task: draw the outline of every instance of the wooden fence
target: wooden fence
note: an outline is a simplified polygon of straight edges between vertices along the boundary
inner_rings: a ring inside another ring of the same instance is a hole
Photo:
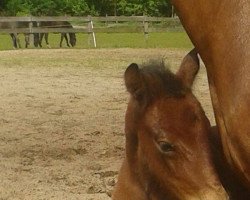
[[[14,27],[12,28],[0,29],[0,33],[23,33],[30,34],[31,40],[33,42],[32,33],[88,33],[92,38],[95,48],[96,46],[95,33],[100,33],[115,32],[124,33],[143,32],[146,37],[148,33],[153,32],[158,32],[167,31],[168,29],[154,27],[148,25],[154,23],[168,23],[171,27],[176,25],[180,27],[180,22],[178,18],[155,17],[139,16],[128,16],[130,17],[122,16],[117,16],[95,17],[88,16],[86,17],[69,17],[65,16],[53,17],[40,17],[30,16],[28,17],[0,17],[0,23],[5,22],[27,22],[27,27],[23,28],[18,28]],[[59,27],[34,27],[32,22],[41,22],[43,21],[67,21],[73,24],[73,28]],[[126,26],[130,26],[129,30]]]

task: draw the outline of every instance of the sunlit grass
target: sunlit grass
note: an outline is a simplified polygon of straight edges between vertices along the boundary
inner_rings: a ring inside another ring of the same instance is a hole
[[[162,33],[152,33],[145,35],[142,33],[97,33],[96,38],[97,48],[185,48],[192,48],[192,44],[189,39],[185,32],[166,32]],[[77,43],[74,48],[80,49],[81,48],[94,48],[93,44],[92,35],[90,34],[77,34]],[[13,49],[11,37],[5,34],[0,34],[0,50],[4,50]],[[49,34],[49,42],[51,48],[59,48],[60,34]],[[23,35],[20,35],[20,39],[22,48],[26,45],[24,43],[24,39]],[[67,48],[65,41],[63,43],[63,48]],[[43,43],[43,48],[48,48],[44,42]]]

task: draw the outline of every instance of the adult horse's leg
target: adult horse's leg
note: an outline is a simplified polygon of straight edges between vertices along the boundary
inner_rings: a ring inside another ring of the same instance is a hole
[[[38,47],[40,42],[39,39],[39,33],[33,33],[34,39],[34,46],[37,47]],[[25,49],[26,47],[27,49],[30,44],[30,34],[25,33],[24,35],[25,39]]]
[[[19,38],[17,33],[10,33],[11,39],[12,37],[13,47],[16,48],[21,48],[21,46]]]
[[[45,33],[45,41],[48,48],[51,48],[49,43],[48,40],[48,33]]]
[[[70,47],[67,35],[67,33],[64,33],[64,37],[66,41],[67,46]]]
[[[39,40],[39,46],[42,47],[42,42],[44,35],[44,33],[40,33]]]
[[[19,34],[15,34],[17,45],[18,48],[21,48],[21,42],[20,44]]]
[[[40,41],[40,35],[41,34],[37,33],[32,34],[34,35],[34,46],[36,47],[40,47],[40,43],[39,45]]]
[[[60,47],[62,47],[63,38],[64,39],[65,39],[67,46],[70,47],[68,40],[67,33],[61,33]]]
[[[13,44],[13,48],[17,48],[17,43],[16,38],[14,33],[10,33],[10,35],[12,39]]]
[[[65,33],[61,33],[60,42],[59,46],[62,47],[62,44],[64,36],[62,35]]]
[[[211,145],[212,154],[216,169],[220,179],[224,187],[227,191],[229,193],[230,199],[231,200],[248,200],[250,196],[250,194],[246,187],[238,180],[236,174],[232,171],[234,170],[230,169],[226,163],[226,158],[223,152],[223,146],[222,148],[221,138],[217,128],[216,126],[211,128],[211,133],[209,136],[210,145]]]
[[[50,47],[48,40],[48,33],[40,33],[39,46],[42,47],[42,41],[44,37],[46,45],[49,49]]]
[[[76,44],[76,37],[75,33],[69,33],[69,37],[71,46],[74,47]]]
[[[25,40],[25,48],[28,48],[29,44],[29,34],[24,34]]]

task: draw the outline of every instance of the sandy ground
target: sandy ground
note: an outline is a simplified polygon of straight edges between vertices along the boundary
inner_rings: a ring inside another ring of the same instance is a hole
[[[0,52],[0,200],[45,200],[49,199],[64,200],[108,200],[116,180],[117,176],[124,154],[124,117],[128,96],[123,83],[123,72],[131,62],[141,62],[151,58],[158,58],[166,60],[171,65],[174,71],[188,51],[182,50],[150,49],[110,49],[88,50],[16,50]],[[202,67],[194,86],[194,92],[200,100],[208,116],[213,123],[212,109],[207,85],[205,69]]]

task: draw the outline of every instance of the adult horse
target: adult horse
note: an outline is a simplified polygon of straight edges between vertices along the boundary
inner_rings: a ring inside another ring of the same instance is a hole
[[[179,70],[176,75],[165,69],[162,64],[155,66],[152,64],[140,69],[137,64],[131,64],[127,69],[125,73],[125,84],[131,96],[127,109],[125,121],[126,145],[126,156],[119,174],[118,181],[112,197],[115,200],[193,200],[227,200],[228,196],[221,184],[216,173],[211,157],[209,142],[210,125],[197,99],[195,98],[190,89],[196,74],[199,68],[197,53],[193,49],[184,59]]]
[[[28,28],[29,26],[29,22],[24,22],[18,21],[16,22],[0,22],[0,29],[13,29],[24,28]],[[13,47],[16,48],[21,48],[20,40],[19,38],[19,34],[14,32],[12,33],[10,33],[11,38],[13,43]],[[25,46],[27,49],[29,42],[29,34],[27,33],[24,34],[25,38]],[[38,44],[38,34],[36,33],[34,33],[34,44],[37,48]],[[33,21],[33,26],[36,27],[36,23],[34,22]]]
[[[206,0],[172,0],[183,25],[205,64],[207,70],[210,89],[215,115],[224,152],[228,165],[233,171],[241,182],[245,185],[250,195],[250,132],[249,128],[250,120],[250,36],[250,22],[249,18],[250,14],[250,1],[246,0],[222,0],[218,1]]]
[[[73,27],[69,22],[65,21],[41,21],[39,24],[40,27],[49,28],[73,28]],[[64,39],[65,39],[67,46],[70,47],[70,44],[73,48],[75,46],[76,42],[76,37],[75,33],[66,33],[61,33],[60,43],[60,47],[62,47],[62,43]],[[40,33],[40,37],[39,46],[42,47],[42,41],[44,37],[47,46],[50,46],[48,40],[48,33]],[[68,37],[67,34],[69,35],[69,39],[68,41]]]

